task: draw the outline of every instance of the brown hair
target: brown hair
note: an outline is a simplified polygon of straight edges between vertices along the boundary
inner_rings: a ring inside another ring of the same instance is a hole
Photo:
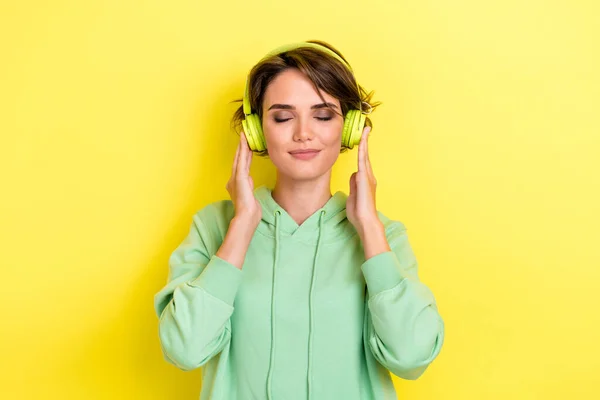
[[[351,109],[364,110],[369,107],[362,106],[363,101],[371,105],[373,110],[382,103],[380,102],[371,103],[373,91],[367,92],[362,86],[358,85],[353,74],[347,67],[334,57],[323,51],[308,47],[300,47],[267,58],[261,61],[252,68],[249,74],[249,98],[252,111],[262,119],[262,104],[265,91],[273,79],[280,73],[289,68],[296,68],[306,75],[312,82],[321,99],[326,103],[320,91],[322,90],[340,101],[341,113],[331,110],[342,117]],[[232,117],[231,126],[237,134],[242,131],[242,121],[245,117],[241,104]],[[308,40],[307,42],[318,44],[329,48],[347,62],[340,52],[328,43],[317,40]],[[268,150],[255,153],[259,156],[267,156]],[[365,125],[373,127],[371,120],[367,117]],[[348,148],[343,146],[339,152],[346,152]],[[232,102],[243,102],[243,99],[237,99]]]

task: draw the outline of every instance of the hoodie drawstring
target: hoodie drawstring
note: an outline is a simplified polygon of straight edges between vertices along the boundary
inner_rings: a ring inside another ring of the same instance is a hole
[[[279,253],[280,231],[280,227],[278,223],[281,212],[278,210],[274,210],[275,222],[275,250],[273,271],[272,278],[271,305],[271,339],[270,360],[267,378],[267,396],[269,400],[272,400],[272,376],[275,352],[275,346],[274,342],[275,334],[275,303],[274,299],[276,282],[276,275]]]
[[[277,265],[279,261],[280,228],[279,219],[281,214],[280,210],[274,210],[275,222],[275,250],[273,271],[272,278],[271,307],[271,338],[270,361],[267,379],[267,396],[269,400],[272,400],[272,377],[275,354],[275,345],[274,341],[275,335],[275,299],[276,277]],[[312,352],[314,327],[313,306],[313,293],[314,283],[316,279],[317,267],[317,262],[322,239],[323,223],[323,216],[327,212],[321,209],[319,220],[319,232],[315,255],[313,261],[313,265],[309,296],[309,329],[308,360],[307,387],[308,399],[310,400],[311,396],[312,373]]]
[[[312,372],[312,355],[313,337],[314,329],[313,306],[313,289],[317,271],[317,262],[322,238],[323,222],[323,216],[326,212],[325,210],[321,210],[319,221],[319,232],[315,256],[313,262],[313,268],[309,296],[309,334],[308,357],[307,389],[308,395],[308,399],[310,400],[311,396]]]

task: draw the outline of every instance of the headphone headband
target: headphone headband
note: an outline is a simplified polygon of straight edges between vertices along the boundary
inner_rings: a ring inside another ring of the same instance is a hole
[[[322,45],[308,42],[296,42],[283,45],[276,48],[265,55],[259,62],[259,63],[268,58],[275,55],[289,51],[294,49],[307,47],[319,50],[324,52],[335,58],[348,68],[351,73],[353,73],[352,67],[336,53],[330,49]],[[243,100],[243,111],[245,115],[250,115],[252,112],[250,102],[250,93],[249,82],[250,74],[247,75]]]

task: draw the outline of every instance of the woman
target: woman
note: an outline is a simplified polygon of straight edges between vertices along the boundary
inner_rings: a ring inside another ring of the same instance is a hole
[[[339,154],[355,144],[341,139],[348,110],[363,115],[378,104],[369,105],[372,94],[367,94],[356,82],[349,65],[337,50],[325,42],[312,41],[288,46],[270,53],[255,66],[248,75],[246,98],[249,108],[239,107],[232,122],[247,127],[251,107],[261,124],[265,150],[260,148],[260,138],[242,132],[227,187],[231,199],[208,204],[194,215],[188,236],[170,256],[168,283],[155,295],[155,309],[159,319],[159,335],[164,359],[185,371],[204,366],[201,399],[309,399],[313,400],[396,399],[389,371],[404,379],[417,379],[441,351],[445,330],[432,291],[419,280],[416,261],[403,223],[389,219],[375,208],[376,181],[369,160],[367,138],[372,124],[364,116],[365,132],[359,136],[358,169],[350,178],[349,193],[330,193],[331,169]],[[249,173],[252,153],[247,137],[258,154],[268,156],[278,171],[274,189],[262,186],[255,190]]]

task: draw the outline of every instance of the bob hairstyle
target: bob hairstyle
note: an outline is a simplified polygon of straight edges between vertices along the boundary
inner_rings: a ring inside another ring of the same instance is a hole
[[[323,51],[308,47],[301,47],[274,55],[261,61],[252,68],[249,74],[249,81],[250,103],[252,111],[258,115],[262,122],[263,114],[262,105],[266,89],[278,74],[290,68],[296,68],[310,79],[323,102],[327,103],[321,94],[321,90],[340,101],[341,112],[331,109],[335,113],[344,117],[347,111],[353,109],[362,110],[362,102],[366,102],[374,110],[381,102],[370,103],[374,92],[368,92],[358,84],[352,72],[338,60]],[[243,105],[239,105],[231,120],[231,127],[239,134],[242,128],[242,122],[245,117],[243,110]],[[323,41],[315,40],[308,40],[307,42],[321,45],[330,49],[347,62],[340,52],[331,45]],[[255,154],[259,156],[268,156],[268,149]],[[365,126],[373,126],[370,118],[366,117]],[[348,150],[347,146],[341,146],[340,154]],[[243,102],[243,99],[237,99],[231,102]]]

